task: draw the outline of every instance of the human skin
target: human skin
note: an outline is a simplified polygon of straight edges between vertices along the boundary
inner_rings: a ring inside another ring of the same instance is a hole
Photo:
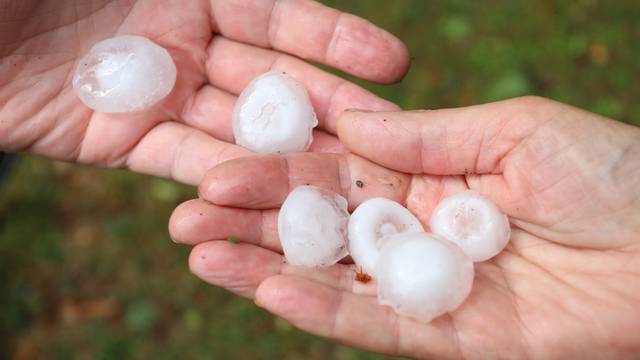
[[[105,167],[125,168],[135,172],[163,177],[194,185],[200,182],[205,171],[221,161],[251,153],[233,143],[231,113],[238,93],[256,76],[271,69],[285,71],[304,83],[321,120],[313,151],[339,151],[342,147],[334,135],[337,116],[347,107],[395,110],[396,106],[351,83],[329,74],[301,60],[314,60],[374,82],[387,83],[397,81],[406,73],[409,63],[408,51],[400,41],[367,21],[308,0],[128,0],[43,0],[0,0],[0,151],[23,152],[41,155],[49,158]],[[83,105],[72,90],[71,81],[76,64],[96,42],[106,38],[126,34],[146,36],[168,50],[177,66],[178,76],[174,90],[165,100],[149,110],[128,114],[107,114],[95,112]]]
[[[388,354],[424,358],[638,358],[640,348],[640,129],[552,101],[533,96],[456,109],[401,112],[346,111],[338,120],[338,133],[349,154],[292,154],[285,156],[256,156],[228,161],[208,171],[199,189],[200,197],[176,208],[170,223],[170,232],[177,242],[194,245],[190,258],[190,270],[205,281],[253,299],[259,305],[303,330],[360,348]],[[431,211],[442,197],[467,189],[475,189],[490,198],[510,217],[513,233],[507,248],[491,260],[476,264],[476,277],[470,296],[460,308],[427,324],[396,315],[390,308],[377,304],[375,281],[365,285],[354,280],[354,265],[345,263],[326,269],[302,269],[287,265],[281,257],[276,225],[277,209],[291,189],[305,183],[336,191],[347,198],[352,209],[367,198],[381,195],[405,204],[427,226]],[[235,245],[223,240],[232,234],[244,241]]]

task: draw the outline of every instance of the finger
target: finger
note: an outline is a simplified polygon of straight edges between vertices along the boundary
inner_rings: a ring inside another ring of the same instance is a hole
[[[198,245],[212,240],[231,239],[250,244],[281,254],[282,250],[278,234],[277,222],[278,210],[266,210],[266,211],[221,207],[199,199],[195,199],[183,203],[175,209],[170,219],[169,226],[170,235],[175,242],[190,245]],[[375,285],[354,287],[355,269],[350,267],[346,270],[344,264],[321,269],[286,266],[281,273],[304,276],[334,286],[352,291],[362,292],[360,288],[372,290],[375,294]],[[346,258],[348,264],[352,264],[349,258]]]
[[[411,210],[426,227],[436,205],[444,198],[469,188],[463,176],[408,175],[389,170],[355,155],[315,154],[306,153],[282,156],[264,155],[232,160],[221,164],[207,172],[199,188],[200,196],[209,201],[220,205],[258,209],[269,209],[279,207],[286,198],[291,190],[300,185],[313,185],[336,192],[346,197],[349,203],[349,208],[353,209],[366,200],[375,197],[385,197],[401,203]]]
[[[409,57],[407,47],[394,36],[363,19],[325,6],[313,1],[271,0],[238,0],[234,1],[210,1],[215,28],[226,37],[238,41],[271,48],[303,58],[323,63],[365,79],[385,83],[395,82],[403,77],[409,67]]]
[[[227,241],[207,241],[194,247],[189,258],[189,266],[191,271],[205,282],[222,287],[246,297],[252,297],[260,283],[271,276],[282,274],[303,277],[334,288],[368,296],[375,296],[377,287],[373,281],[365,284],[354,280],[354,267],[350,265],[337,264],[326,268],[308,268],[292,266],[286,263],[282,255],[260,247],[249,244],[234,244]]]
[[[81,163],[107,167],[121,167],[125,165],[130,150],[135,147],[140,139],[151,132],[162,123],[163,116],[159,114],[157,109],[153,109],[150,113],[140,112],[132,114],[110,114],[94,112],[88,119],[84,120],[82,125],[73,121],[69,131],[52,131],[44,140],[44,144],[55,149],[55,143],[46,138],[66,136],[70,138],[78,138],[79,146],[73,141],[73,145],[78,147],[78,155],[76,160]],[[33,151],[47,154],[44,148],[39,148],[39,144],[35,144]],[[76,113],[70,112],[69,117],[77,121]],[[84,107],[78,106],[79,111],[86,112]],[[79,101],[76,96],[75,101]]]
[[[325,132],[321,130],[313,130],[313,140],[307,152],[332,153],[340,154],[345,152],[344,146],[336,136]]]
[[[223,207],[212,204],[201,199],[194,199],[181,204],[176,208],[171,216],[169,224],[170,235],[175,242],[190,245],[194,245],[212,240],[235,238],[243,242],[252,244],[281,253],[282,251],[278,237],[277,228],[277,210],[262,211]]]
[[[200,199],[195,199],[186,202],[177,207],[171,217],[169,225],[170,234],[174,242],[191,245],[202,244],[213,240],[217,240],[234,238],[243,243],[251,244],[282,255],[282,250],[278,236],[277,222],[278,210],[263,211],[221,207],[209,203]],[[354,284],[355,270],[352,266],[339,264],[331,267],[319,269],[290,266],[285,266],[280,272],[284,274],[294,274],[316,280],[332,286],[357,292],[375,294],[375,282]],[[270,275],[265,273],[265,277]]]
[[[250,155],[251,152],[239,146],[220,141],[201,131],[176,122],[164,122],[154,127],[135,145],[126,158],[125,166],[134,171],[145,174],[168,178],[188,184],[195,185],[200,183],[206,170],[223,161],[238,157]]]
[[[337,290],[344,291],[370,297],[377,297],[377,281],[372,278],[369,282],[364,282],[356,280],[356,274],[358,269],[355,265],[338,263],[329,267],[316,268],[292,266],[285,263],[280,274],[300,277],[331,287]]]
[[[379,113],[355,111],[346,111],[339,120],[338,131],[340,138],[348,149],[379,164],[402,172],[444,175],[461,174],[497,174],[502,172],[505,160],[535,129],[541,119],[546,118],[542,114],[541,100],[533,97],[526,97],[488,104],[456,109],[450,109],[393,113]]]
[[[190,126],[194,127],[203,131],[217,139],[230,143],[234,143],[234,138],[232,126],[232,113],[237,97],[210,85],[205,85],[191,96],[186,102],[184,106],[180,117],[183,122]],[[314,130],[314,140],[309,151],[324,152],[343,152],[344,148],[338,139],[334,136],[326,133],[322,131]]]
[[[211,84],[216,87],[237,95],[256,77],[270,70],[278,70],[286,72],[294,78],[303,83],[308,92],[312,103],[319,119],[319,126],[331,133],[335,133],[337,117],[344,109],[353,108],[387,111],[399,110],[397,106],[352,83],[321,70],[314,66],[293,57],[273,51],[239,43],[222,37],[216,37],[212,42],[208,51],[209,55],[206,67],[207,75]]]
[[[230,143],[234,143],[234,139],[232,127],[232,113],[237,97],[222,90],[216,88],[210,85],[205,85],[192,95],[186,102],[183,108],[180,118],[187,124],[203,131],[220,140]]]
[[[283,262],[283,257],[276,253],[248,244],[235,244],[225,241],[210,241],[198,245],[194,247],[189,257],[189,268],[197,277],[210,284],[222,287],[236,294],[246,297],[252,298],[258,285],[266,278],[280,273]]]
[[[398,316],[388,307],[379,305],[375,298],[350,293],[306,279],[294,276],[274,276],[262,281],[255,294],[255,300],[258,305],[283,318],[302,330],[321,336],[326,337],[360,348],[372,351],[394,355],[401,355],[424,358],[452,358],[460,355],[456,351],[455,338],[449,329],[448,317],[441,317],[428,324],[422,324],[408,318]]]
[[[338,193],[347,198],[352,208],[368,198],[381,196],[404,203],[410,184],[410,176],[375,165],[366,160],[354,155],[296,153],[283,156],[264,155],[245,158],[227,162],[209,171],[198,189],[203,198],[219,205],[263,209],[279,207],[291,190],[300,185],[314,185]]]

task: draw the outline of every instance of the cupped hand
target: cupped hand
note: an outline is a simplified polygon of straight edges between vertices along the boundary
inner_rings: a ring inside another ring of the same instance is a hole
[[[271,69],[286,71],[305,84],[320,119],[320,133],[313,149],[317,151],[340,151],[341,146],[334,135],[337,115],[349,107],[395,110],[395,105],[376,97],[363,89],[308,64],[303,59],[319,62],[371,81],[386,83],[399,80],[407,70],[409,60],[406,47],[394,37],[364,20],[308,0],[139,0],[63,1],[9,0],[3,2],[0,29],[0,150],[29,152],[57,159],[109,167],[125,167],[137,172],[172,178],[186,183],[198,184],[207,169],[221,161],[250,153],[233,144],[230,116],[237,94],[256,76]],[[105,38],[125,34],[144,35],[169,50],[177,66],[178,78],[173,92],[157,106],[142,112],[119,115],[94,112],[82,104],[73,92],[71,81],[76,64],[95,43]]]
[[[640,129],[545,99],[529,97],[458,109],[403,112],[374,112],[346,111],[338,121],[338,134],[351,154],[294,154],[282,157],[261,156],[230,160],[209,171],[200,187],[201,198],[184,203],[173,213],[170,229],[175,241],[195,245],[190,258],[190,269],[203,280],[256,300],[257,304],[306,331],[369,350],[397,355],[431,358],[632,358],[640,353],[640,179]],[[365,285],[354,280],[354,265],[340,264],[324,269],[301,269],[285,264],[277,238],[277,209],[292,188],[309,183],[341,193],[348,198],[351,209],[369,197],[384,196],[403,203],[427,225],[432,210],[441,198],[471,187],[492,199],[509,217],[513,228],[511,241],[503,252],[491,260],[477,264],[473,292],[460,308],[427,324],[396,315],[390,308],[377,304],[375,281]],[[222,240],[232,235],[244,242],[235,244]]]

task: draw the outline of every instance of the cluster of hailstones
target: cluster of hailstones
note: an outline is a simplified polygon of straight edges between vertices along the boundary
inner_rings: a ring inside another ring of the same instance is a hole
[[[490,200],[473,190],[467,190],[444,199],[434,209],[430,222],[430,233],[426,232],[419,220],[407,209],[397,202],[384,198],[372,198],[360,204],[350,216],[347,210],[347,200],[340,195],[314,186],[299,186],[288,195],[280,211],[278,222],[279,235],[286,259],[292,265],[311,267],[332,266],[347,255],[351,256],[357,267],[377,281],[379,303],[392,307],[397,313],[427,322],[445,313],[455,310],[467,297],[471,290],[474,277],[474,262],[484,261],[498,254],[506,245],[510,236],[510,227],[507,217]]]
[[[350,216],[346,199],[338,194],[312,186],[300,186],[293,190],[282,205],[278,220],[278,231],[286,259],[291,265],[311,267],[331,266],[348,255],[367,277],[371,276],[377,281],[379,302],[392,307],[397,313],[427,322],[458,307],[470,293],[474,276],[474,262],[484,261],[498,254],[506,245],[511,234],[507,217],[489,200],[477,192],[469,190],[446,198],[437,205],[430,220],[430,233],[426,232],[419,220],[400,204],[384,198],[374,198],[363,202]],[[78,64],[73,80],[73,86],[81,101],[94,110],[107,113],[134,112],[150,108],[171,93],[176,81],[176,67],[168,51],[146,38],[138,36],[121,36],[98,42]],[[312,141],[312,131],[318,122],[307,93],[302,85],[284,72],[271,71],[255,78],[239,96],[232,117],[233,133],[237,144],[259,153],[287,153],[307,150]]]

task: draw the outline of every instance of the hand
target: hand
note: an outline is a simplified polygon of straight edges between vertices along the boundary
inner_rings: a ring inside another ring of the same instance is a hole
[[[640,185],[640,129],[544,99],[529,97],[465,108],[407,112],[345,112],[338,122],[339,137],[352,154],[293,154],[285,157],[261,156],[228,161],[209,171],[200,187],[201,199],[186,202],[173,213],[170,229],[175,240],[195,245],[190,258],[190,269],[203,280],[255,299],[256,303],[306,331],[369,350],[397,355],[432,358],[584,358],[623,358],[636,356],[640,351]],[[477,264],[473,291],[462,307],[427,324],[396,315],[390,308],[378,305],[375,297],[376,285],[354,282],[353,265],[339,264],[327,269],[302,269],[287,265],[280,254],[276,223],[277,209],[292,188],[309,183],[337,191],[348,198],[351,209],[369,197],[384,196],[403,203],[426,224],[436,203],[443,197],[471,187],[486,195],[509,215],[513,229],[512,238],[505,251],[489,261]],[[238,236],[244,243],[234,244],[221,240],[229,236]],[[362,181],[362,188],[355,185],[356,180]]]
[[[271,69],[284,70],[305,84],[319,116],[322,130],[312,151],[337,151],[342,147],[334,136],[337,115],[349,107],[394,110],[395,106],[354,85],[304,62],[300,58],[314,60],[372,81],[386,83],[399,80],[407,70],[409,60],[406,47],[394,37],[360,18],[306,0],[202,0],[74,1],[0,0],[3,20],[0,29],[0,150],[30,152],[57,159],[109,167],[125,167],[137,172],[171,178],[190,184],[199,183],[205,170],[223,160],[248,154],[244,148],[229,144],[233,139],[230,116],[237,94],[256,76]],[[177,66],[178,78],[172,94],[156,107],[140,113],[119,115],[97,113],[84,106],[73,92],[70,84],[77,61],[100,39],[123,34],[135,34],[148,37],[169,50]]]

